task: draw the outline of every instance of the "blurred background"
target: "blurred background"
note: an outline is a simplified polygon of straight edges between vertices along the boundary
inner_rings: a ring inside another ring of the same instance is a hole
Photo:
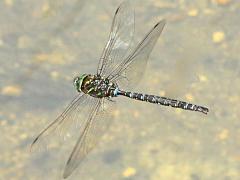
[[[238,0],[134,0],[132,4],[135,8],[136,22],[135,40],[140,41],[156,22],[164,18],[168,21],[151,55],[145,75],[141,82],[134,90],[138,92],[160,95],[190,102],[208,107],[211,111],[208,115],[145,103],[124,98],[117,98],[118,105],[112,125],[97,147],[90,153],[84,162],[69,178],[73,180],[102,180],[106,179],[117,180],[123,179],[132,180],[206,180],[234,180],[240,179],[240,107],[239,103],[240,99],[240,32],[239,28],[240,10],[240,4]],[[18,180],[61,179],[64,166],[76,140],[72,139],[60,147],[55,147],[51,150],[38,153],[30,153],[29,147],[35,137],[43,128],[57,117],[76,94],[72,84],[73,76],[84,73],[95,73],[98,61],[109,34],[112,19],[115,11],[121,1],[115,0],[106,0],[102,1],[92,0],[40,0],[36,1],[26,0],[2,0],[0,4],[0,140],[0,180]]]

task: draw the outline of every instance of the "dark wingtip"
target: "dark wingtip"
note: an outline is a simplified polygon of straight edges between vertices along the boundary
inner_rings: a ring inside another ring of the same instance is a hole
[[[115,12],[115,16],[119,11],[121,9],[125,9],[127,7],[131,6],[130,2],[127,0],[125,1],[123,1],[116,10]]]
[[[65,179],[69,177],[71,173],[70,174],[67,170],[66,172],[66,169],[65,169],[62,176],[64,180]]]
[[[120,6],[116,9],[115,14],[116,15],[117,14],[120,8]]]
[[[155,28],[160,24],[166,25],[164,24],[166,24],[166,20],[164,19],[160,21],[153,27]]]
[[[35,138],[30,147],[30,152],[32,152],[33,145],[37,142],[38,138],[39,137]]]
[[[69,178],[68,177],[68,175],[63,174],[63,179]]]

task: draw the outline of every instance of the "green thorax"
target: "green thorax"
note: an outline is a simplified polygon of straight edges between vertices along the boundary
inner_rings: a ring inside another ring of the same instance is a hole
[[[106,97],[113,96],[113,93],[116,87],[116,86],[114,83],[110,83],[108,79],[105,79],[99,76],[95,75],[88,74],[84,74],[80,76],[75,78],[74,81],[74,85],[76,89],[78,92],[82,92],[89,95],[93,97],[100,98]]]

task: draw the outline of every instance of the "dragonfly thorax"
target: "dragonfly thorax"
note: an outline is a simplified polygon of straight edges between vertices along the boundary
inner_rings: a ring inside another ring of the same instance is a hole
[[[74,85],[76,89],[78,92],[82,92],[91,96],[98,98],[108,97],[112,97],[117,96],[117,94],[118,88],[116,84],[112,82],[110,82],[108,78],[104,78],[98,75],[84,74],[80,76],[75,78],[74,79]]]

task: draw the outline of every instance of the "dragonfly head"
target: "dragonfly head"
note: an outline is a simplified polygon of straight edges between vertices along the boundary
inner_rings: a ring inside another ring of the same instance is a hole
[[[84,78],[88,75],[87,74],[83,74],[80,76],[78,76],[74,78],[73,83],[73,84],[75,88],[78,92],[81,92],[81,89]]]

